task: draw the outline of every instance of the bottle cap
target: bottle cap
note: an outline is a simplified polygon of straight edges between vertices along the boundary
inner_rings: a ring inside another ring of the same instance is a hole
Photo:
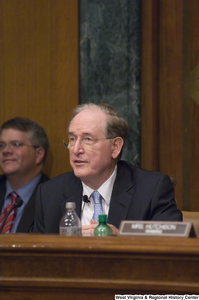
[[[106,222],[107,220],[107,215],[105,214],[100,215],[98,216],[99,222]]]
[[[65,204],[66,209],[75,209],[76,207],[76,203],[74,202],[66,202],[66,206]]]

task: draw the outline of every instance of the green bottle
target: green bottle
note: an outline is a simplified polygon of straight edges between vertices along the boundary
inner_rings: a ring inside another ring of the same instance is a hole
[[[94,233],[95,236],[111,236],[112,234],[112,230],[107,224],[107,215],[103,214],[98,216],[99,220],[99,225],[95,228]]]

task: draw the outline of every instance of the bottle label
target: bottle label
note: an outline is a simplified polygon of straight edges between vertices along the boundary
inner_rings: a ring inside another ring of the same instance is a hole
[[[110,227],[108,225],[104,225],[100,224],[95,228],[94,233],[94,235],[97,236],[110,236],[112,235],[112,231]]]
[[[81,234],[81,227],[60,227],[60,235],[71,236],[80,236]]]

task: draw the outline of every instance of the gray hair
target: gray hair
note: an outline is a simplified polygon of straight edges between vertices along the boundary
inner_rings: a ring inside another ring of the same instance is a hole
[[[107,121],[105,130],[105,134],[107,138],[110,138],[121,137],[125,143],[127,135],[129,131],[129,126],[127,122],[122,118],[120,117],[119,113],[115,108],[110,105],[106,103],[101,103],[97,104],[93,103],[85,103],[87,104],[82,104],[77,106],[74,110],[73,113],[73,117],[69,124],[69,127],[74,117],[82,111],[86,109],[99,109],[104,112],[107,116]],[[121,157],[122,151],[121,152],[119,156],[120,157]]]

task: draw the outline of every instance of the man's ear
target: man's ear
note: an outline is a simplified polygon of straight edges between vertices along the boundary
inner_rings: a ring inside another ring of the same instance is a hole
[[[45,155],[45,151],[43,147],[38,147],[36,150],[36,163],[39,164],[41,163]]]
[[[122,138],[121,137],[117,137],[113,139],[112,141],[113,153],[112,151],[112,156],[115,160],[118,157],[122,149],[124,142]]]

